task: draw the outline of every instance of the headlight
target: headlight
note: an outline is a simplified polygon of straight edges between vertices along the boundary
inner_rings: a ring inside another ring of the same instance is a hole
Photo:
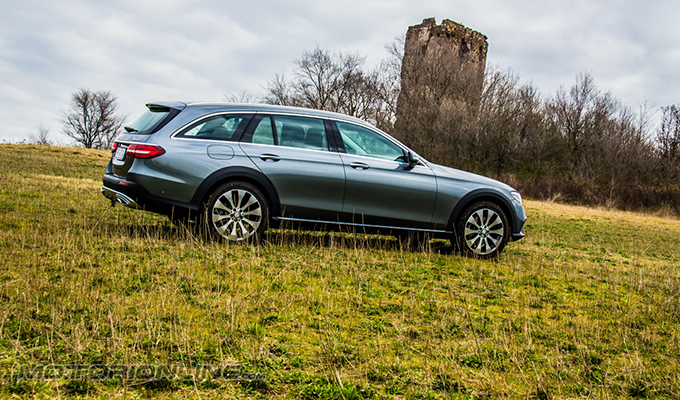
[[[518,205],[522,205],[522,198],[520,193],[516,191],[512,191],[511,194],[515,200],[520,204]]]

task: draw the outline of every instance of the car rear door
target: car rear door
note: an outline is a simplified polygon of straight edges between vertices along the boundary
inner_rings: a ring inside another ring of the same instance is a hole
[[[240,144],[241,148],[270,180],[276,188],[281,205],[280,216],[303,219],[336,221],[341,213],[344,193],[345,175],[342,160],[334,147],[334,143],[330,144],[323,119],[289,115],[266,115],[258,114],[254,118]]]

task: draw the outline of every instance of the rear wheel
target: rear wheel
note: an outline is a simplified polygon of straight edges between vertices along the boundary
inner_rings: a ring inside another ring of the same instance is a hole
[[[480,201],[472,204],[462,213],[457,222],[455,228],[455,236],[452,240],[452,244],[466,254],[475,257],[483,259],[488,259],[497,257],[506,245],[508,240],[510,227],[506,216],[502,209],[492,202],[486,201]]]
[[[227,241],[233,243],[239,243],[252,241],[258,242],[266,229],[269,215],[267,200],[258,188],[247,182],[233,181],[219,187],[211,194],[205,207],[203,220],[210,237]]]

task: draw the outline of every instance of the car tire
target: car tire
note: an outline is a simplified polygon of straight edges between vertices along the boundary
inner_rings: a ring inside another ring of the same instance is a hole
[[[209,238],[225,241],[231,243],[257,243],[262,237],[268,225],[269,212],[267,199],[257,187],[247,182],[233,181],[222,185],[212,192],[205,204],[202,221]]]
[[[506,216],[502,209],[495,203],[488,201],[479,201],[468,206],[458,219],[455,226],[455,235],[451,240],[453,246],[463,253],[474,258],[485,259],[495,258],[501,253],[508,241],[510,230],[510,226]]]

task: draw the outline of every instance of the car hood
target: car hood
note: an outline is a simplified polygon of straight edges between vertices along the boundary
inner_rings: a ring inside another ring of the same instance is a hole
[[[513,191],[514,189],[510,186],[506,184],[490,178],[472,173],[452,168],[430,163],[428,165],[436,176],[440,178],[474,183],[483,186],[491,187],[506,191]]]

